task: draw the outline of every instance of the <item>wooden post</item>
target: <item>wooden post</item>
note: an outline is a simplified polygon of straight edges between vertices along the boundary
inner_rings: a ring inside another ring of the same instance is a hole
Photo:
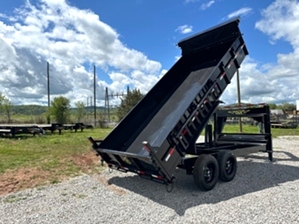
[[[237,89],[238,101],[238,105],[241,106],[241,102],[240,87],[239,73],[239,69],[237,69]],[[239,119],[239,132],[241,133],[243,132],[242,127],[242,120],[240,116]]]
[[[96,68],[94,64],[94,125],[96,128]]]
[[[48,99],[48,108],[47,123],[49,124],[51,123],[50,114],[49,115],[50,107],[50,84],[49,69],[49,62],[47,62],[47,83]]]

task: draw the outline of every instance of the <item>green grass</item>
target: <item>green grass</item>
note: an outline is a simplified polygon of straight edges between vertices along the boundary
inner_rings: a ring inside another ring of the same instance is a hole
[[[57,133],[52,135],[48,133],[43,136],[39,136],[35,137],[31,136],[19,138],[0,138],[0,174],[8,170],[12,170],[20,168],[37,168],[44,171],[55,172],[58,174],[62,174],[71,175],[80,171],[80,167],[75,164],[72,159],[75,156],[83,156],[91,152],[91,145],[88,140],[87,137],[91,136],[96,139],[103,139],[112,129],[95,129],[91,130],[87,129],[82,132],[71,132],[67,130],[63,131],[61,135]]]
[[[293,129],[276,128],[272,128],[271,131],[272,135],[274,138],[279,136],[292,135],[299,135],[299,128]],[[235,125],[226,125],[224,128],[223,132],[230,133],[240,133],[239,125],[237,124]],[[245,133],[258,133],[258,128],[257,126],[247,125],[242,125],[242,132]]]
[[[95,128],[94,130],[86,129],[82,132],[72,132],[68,130],[64,130],[60,136],[58,133],[52,134],[48,133],[42,136],[25,136],[14,138],[0,138],[0,181],[5,181],[2,186],[16,183],[18,187],[5,191],[8,192],[15,191],[23,188],[32,187],[39,187],[45,184],[55,184],[68,177],[72,177],[84,173],[92,173],[100,171],[99,160],[96,156],[87,138],[91,136],[95,139],[104,139],[112,129],[103,129]],[[272,129],[273,137],[284,135],[299,135],[299,128],[295,129]],[[225,133],[239,133],[239,125],[226,125],[224,129]],[[258,128],[255,126],[243,125],[243,133],[258,133]],[[77,195],[78,198],[83,198],[85,195]],[[20,200],[11,197],[11,201]],[[2,188],[2,193],[6,190]],[[1,196],[1,188],[0,193]]]
[[[31,167],[42,169],[43,171],[54,172],[58,174],[72,175],[76,173],[80,172],[80,167],[75,164],[72,159],[75,156],[83,155],[91,152],[91,146],[86,137],[91,136],[97,139],[103,139],[112,129],[98,129],[96,128],[92,130],[86,129],[82,132],[71,132],[67,130],[63,131],[61,135],[57,133],[52,135],[48,133],[46,135],[37,137],[29,136],[20,139],[18,138],[0,138],[0,174],[8,170],[12,170],[20,168],[33,168]],[[284,135],[299,135],[299,128],[294,129],[271,129],[273,137]],[[239,125],[226,125],[223,132],[230,133],[239,133]],[[258,133],[258,128],[255,126],[247,125],[243,125],[243,133]]]
[[[20,201],[25,200],[29,197],[33,195],[29,194],[24,194],[26,195],[21,194],[17,196],[15,195],[11,195],[5,198],[4,201],[4,202],[8,203],[12,203]]]

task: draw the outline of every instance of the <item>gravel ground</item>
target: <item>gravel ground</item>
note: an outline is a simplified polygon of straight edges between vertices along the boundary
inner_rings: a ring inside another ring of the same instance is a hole
[[[198,190],[193,182],[192,176],[188,176],[181,170],[177,170],[175,186],[172,192],[168,193],[163,185],[143,179],[133,174],[126,174],[118,172],[109,173],[107,169],[101,174],[89,176],[84,175],[59,184],[27,190],[0,197],[0,223],[6,224],[11,223],[99,223],[236,223],[299,223],[299,137],[288,137],[284,136],[273,140],[275,153],[274,157],[276,161],[272,163],[267,161],[267,154],[261,153],[255,154],[246,158],[238,158],[238,171],[234,181],[227,183],[219,182],[213,190],[208,192],[202,192]]]

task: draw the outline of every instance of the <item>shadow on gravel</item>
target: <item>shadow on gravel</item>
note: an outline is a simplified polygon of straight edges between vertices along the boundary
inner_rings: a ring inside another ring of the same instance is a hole
[[[279,160],[299,161],[299,158],[288,152],[278,152],[285,154],[284,158],[279,158],[273,163],[266,161],[268,157],[258,157],[259,161],[256,160],[256,156],[248,156],[247,159],[238,162],[238,170],[235,178],[232,182],[224,183],[219,181],[214,189],[208,192],[203,192],[198,189],[193,181],[192,175],[186,175],[184,170],[176,170],[176,180],[172,192],[168,193],[165,185],[161,184],[141,178],[137,175],[125,177],[113,177],[107,181],[109,184],[113,184],[143,196],[163,205],[175,210],[178,215],[182,216],[185,212],[189,208],[203,204],[214,204],[250,193],[255,192],[274,187],[286,182],[297,180],[299,179],[299,166],[295,166],[279,164]],[[256,161],[251,161],[253,159]]]

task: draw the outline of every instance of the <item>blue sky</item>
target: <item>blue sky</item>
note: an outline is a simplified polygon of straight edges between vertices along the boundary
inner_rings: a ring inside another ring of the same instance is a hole
[[[135,0],[122,1],[118,0],[67,0],[15,0],[0,3],[0,65],[0,91],[12,100],[14,104],[47,104],[46,79],[46,62],[49,61],[51,70],[51,97],[63,95],[69,98],[73,104],[79,101],[86,102],[86,98],[93,95],[93,64],[97,66],[97,105],[104,105],[104,90],[107,86],[111,92],[123,92],[128,85],[145,93],[169,70],[180,56],[180,50],[176,45],[180,40],[237,16],[241,17],[240,27],[250,54],[240,68],[242,101],[251,103],[268,102],[280,103],[285,102],[295,103],[299,98],[299,82],[297,77],[299,73],[299,38],[296,30],[299,30],[299,2],[294,0],[258,1],[238,0],[165,0],[161,1]],[[229,104],[237,101],[235,79],[221,98]]]

